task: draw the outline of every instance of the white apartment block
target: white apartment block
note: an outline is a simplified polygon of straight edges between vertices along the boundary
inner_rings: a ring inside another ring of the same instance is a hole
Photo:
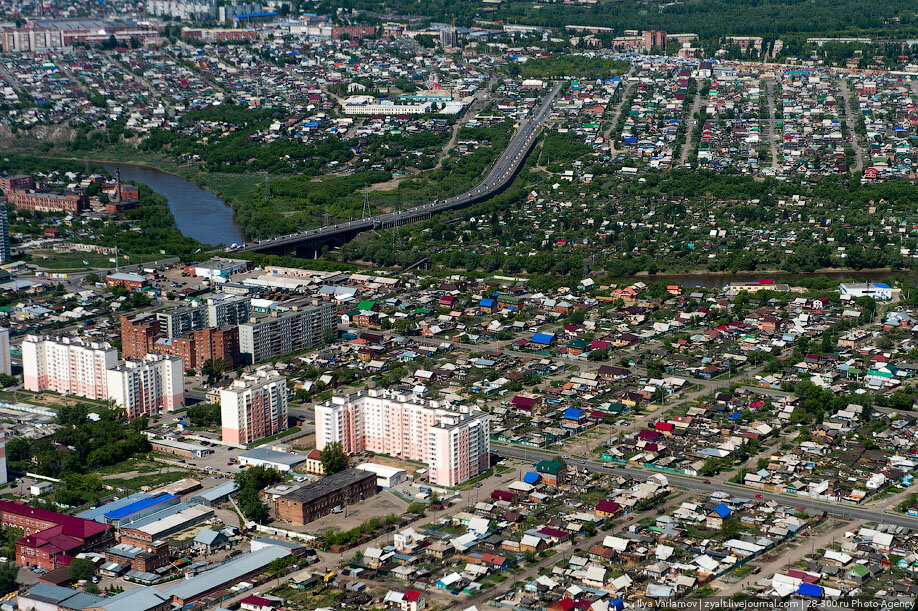
[[[7,328],[0,327],[0,372],[8,375],[12,375],[10,348],[9,329]]]
[[[106,342],[89,342],[80,338],[68,337],[56,337],[28,335],[22,344],[22,358],[24,374],[24,388],[36,392],[48,390],[65,394],[75,395],[104,400],[108,398],[106,372],[117,365],[119,351]]]
[[[220,391],[221,418],[222,424],[222,439],[227,442],[244,444],[279,433],[287,428],[288,417],[287,410],[287,390],[286,379],[274,370],[266,367],[234,381],[230,386]]]
[[[108,395],[119,407],[124,408],[129,419],[177,409],[184,405],[184,373],[181,358],[156,354],[149,354],[142,360],[131,360],[106,371]]]
[[[465,406],[452,406],[449,402],[421,399],[413,395],[385,390],[373,389],[346,396],[337,396],[326,402],[315,406],[316,446],[321,451],[328,443],[339,442],[347,453],[352,454],[366,450],[427,463],[431,483],[447,486],[454,486],[479,474],[489,467],[489,415],[481,411]]]

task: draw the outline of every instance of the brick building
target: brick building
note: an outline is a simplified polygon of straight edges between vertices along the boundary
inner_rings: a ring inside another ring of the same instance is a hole
[[[169,563],[169,546],[167,542],[161,541],[151,542],[143,546],[137,546],[123,541],[117,545],[106,550],[105,557],[107,563],[116,563],[124,567],[130,567],[130,570],[151,573]]]
[[[50,570],[69,565],[71,560],[79,553],[103,548],[114,540],[114,528],[110,525],[45,510],[33,508],[23,504],[0,500],[0,524],[3,530],[12,527],[21,528],[27,535],[16,542],[16,563],[20,566],[34,566]]]
[[[194,332],[194,344],[197,366],[202,366],[209,359],[223,359],[227,369],[234,369],[237,365],[241,365],[241,361],[239,349],[239,331],[237,326],[225,325],[220,327],[200,329]]]
[[[136,314],[127,316],[122,315],[120,319],[121,325],[122,354],[123,358],[141,359],[154,351],[154,344],[160,336],[160,323],[152,314]]]
[[[148,354],[159,354],[181,358],[185,368],[199,368],[209,359],[223,358],[228,370],[240,364],[238,327],[229,325],[213,328],[204,328],[180,335],[169,336],[163,326],[161,319],[152,314],[138,314],[121,317],[121,329],[122,351],[124,358],[142,359]]]
[[[150,285],[150,280],[146,277],[140,274],[130,273],[116,272],[106,276],[106,283],[109,288],[120,287],[132,292],[140,291]]]
[[[25,191],[34,189],[35,185],[34,180],[30,175],[15,175],[8,177],[0,177],[0,191],[7,193],[14,191]]]
[[[332,28],[331,36],[333,40],[338,40],[342,38],[355,39],[359,39],[367,37],[374,37],[376,34],[376,26],[339,26]]]
[[[66,194],[44,193],[29,191],[5,191],[8,203],[12,205],[18,209],[43,212],[66,212],[72,214],[79,214],[89,208],[89,198],[84,194]]]
[[[306,524],[330,513],[336,507],[342,507],[353,504],[374,495],[377,490],[376,475],[371,472],[350,468],[321,479],[275,499],[275,514],[278,519],[301,525]]]

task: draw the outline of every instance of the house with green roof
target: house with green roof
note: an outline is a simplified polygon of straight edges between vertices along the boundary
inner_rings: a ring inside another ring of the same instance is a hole
[[[557,486],[563,483],[566,473],[566,466],[564,462],[553,460],[542,460],[536,464],[536,471],[542,476],[542,480],[549,486]]]

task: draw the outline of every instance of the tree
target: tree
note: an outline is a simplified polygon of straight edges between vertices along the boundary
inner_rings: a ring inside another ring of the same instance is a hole
[[[226,367],[225,360],[221,357],[214,359],[207,359],[202,366],[202,374],[206,376],[208,385],[212,385],[221,378]]]
[[[12,562],[0,565],[0,595],[4,595],[16,591],[18,588],[17,580],[18,570],[18,566]]]
[[[324,449],[320,452],[320,456],[324,471],[326,476],[342,471],[348,467],[348,458],[340,442],[333,442],[326,445]]]
[[[427,506],[423,503],[417,502],[413,502],[407,507],[406,511],[409,513],[418,515],[423,516]]]
[[[68,578],[74,581],[85,580],[90,580],[95,574],[95,565],[91,560],[84,558],[75,558],[70,564],[67,569],[67,574]]]

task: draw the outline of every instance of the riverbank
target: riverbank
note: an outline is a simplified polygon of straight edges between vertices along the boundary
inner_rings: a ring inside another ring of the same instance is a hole
[[[212,245],[240,243],[244,241],[242,233],[235,222],[233,209],[212,192],[192,182],[174,174],[161,171],[153,167],[134,163],[122,163],[100,162],[111,176],[120,171],[121,179],[147,185],[157,193],[165,197],[178,229],[185,236],[207,245]]]
[[[150,155],[143,160],[129,159],[112,151],[108,154],[99,150],[91,157],[79,158],[71,156],[18,150],[14,154],[27,158],[80,163],[95,167],[101,167],[113,177],[117,168],[121,168],[123,180],[145,184],[158,193],[164,196],[177,228],[183,235],[209,245],[240,243],[246,241],[243,232],[236,221],[236,209],[226,196],[213,189],[203,174],[196,169],[188,166],[180,166],[157,155]],[[252,176],[246,177],[234,177],[239,185],[229,190],[235,199],[252,188]]]

